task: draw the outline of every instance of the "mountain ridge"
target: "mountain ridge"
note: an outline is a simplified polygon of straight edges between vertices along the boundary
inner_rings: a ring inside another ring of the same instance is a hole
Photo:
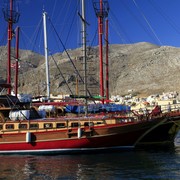
[[[109,79],[110,95],[122,95],[127,94],[129,89],[135,93],[147,95],[158,93],[173,91],[180,92],[180,83],[179,79],[180,75],[180,49],[172,46],[159,46],[145,42],[140,42],[133,44],[117,44],[109,45]],[[46,87],[45,64],[44,57],[40,54],[25,50],[20,50],[20,62],[19,87],[19,93],[29,93],[33,95],[46,95]],[[78,94],[82,94],[83,90],[81,78],[77,78],[77,73],[68,59],[66,52],[57,53],[52,56],[49,56],[50,69],[51,93],[56,95],[59,94],[70,94],[68,86],[72,89],[73,94],[77,94],[77,81],[78,83]],[[88,88],[94,96],[99,94],[99,64],[98,47],[88,47],[87,51],[88,73]],[[68,50],[69,55],[73,63],[77,68],[83,78],[83,72],[82,68],[83,64],[82,48],[72,50]],[[5,57],[7,54],[4,47],[0,47],[0,61],[2,65],[0,71],[0,77],[2,81],[7,77],[4,74],[6,64],[5,61]],[[68,85],[66,85],[66,81]],[[105,55],[104,60],[105,62]],[[105,65],[104,70],[105,72]]]

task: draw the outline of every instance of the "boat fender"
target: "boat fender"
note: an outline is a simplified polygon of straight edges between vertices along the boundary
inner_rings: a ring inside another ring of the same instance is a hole
[[[82,135],[82,130],[79,126],[78,128],[78,138],[80,139]]]
[[[30,143],[31,141],[31,132],[26,132],[26,143]]]

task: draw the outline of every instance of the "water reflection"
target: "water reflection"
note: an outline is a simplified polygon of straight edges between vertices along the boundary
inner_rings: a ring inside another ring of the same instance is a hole
[[[143,151],[143,150],[124,152],[109,153],[101,154],[77,155],[70,155],[48,156],[0,156],[1,167],[0,170],[0,179],[7,180],[11,179],[24,180],[30,180],[45,179],[49,180],[64,179],[78,179],[82,180],[91,179],[132,179],[134,180],[142,178],[145,179],[179,179],[180,177],[179,168],[180,170],[180,147],[172,150],[167,149]]]

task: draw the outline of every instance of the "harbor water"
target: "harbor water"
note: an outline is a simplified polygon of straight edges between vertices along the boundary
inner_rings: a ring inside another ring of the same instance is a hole
[[[118,179],[127,180],[127,179],[134,180],[145,179],[149,180],[152,179],[171,180],[180,179],[180,145],[179,147],[164,148],[156,149],[152,148],[148,149],[141,149],[128,151],[110,152],[107,153],[70,155],[43,156],[17,155],[6,155],[0,156],[0,180],[58,180],[103,180],[120,180]],[[176,140],[176,144],[180,143],[180,139],[179,136]]]

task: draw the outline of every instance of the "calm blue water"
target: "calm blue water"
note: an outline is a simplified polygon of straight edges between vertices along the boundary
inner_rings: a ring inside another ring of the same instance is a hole
[[[180,147],[176,147],[178,148],[166,149],[167,148],[157,150],[153,149],[145,150],[137,150],[120,152],[116,152],[100,154],[78,155],[69,155],[47,156],[20,156],[14,155],[8,156],[0,156],[0,180],[59,180],[63,179],[82,180],[117,180],[121,179],[126,180],[128,179],[133,180],[145,179],[149,180],[153,179],[164,180],[171,180],[180,179]]]

